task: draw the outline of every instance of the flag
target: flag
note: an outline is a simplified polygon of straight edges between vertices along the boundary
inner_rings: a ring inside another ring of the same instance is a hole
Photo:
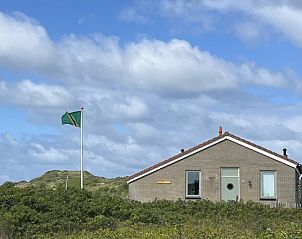
[[[62,123],[63,124],[67,124],[74,125],[76,127],[81,127],[81,111],[77,111],[69,113],[66,110],[66,113],[61,117]]]

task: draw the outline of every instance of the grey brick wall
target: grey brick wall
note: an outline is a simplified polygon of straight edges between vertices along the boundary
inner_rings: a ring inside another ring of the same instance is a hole
[[[156,199],[163,199],[172,200],[185,199],[185,174],[186,170],[201,170],[201,194],[203,199],[208,199],[214,201],[220,201],[220,175],[221,167],[238,167],[240,170],[240,198],[246,201],[250,200],[258,202],[263,202],[260,199],[260,170],[276,170],[277,195],[278,201],[283,203],[294,204],[297,198],[297,193],[296,189],[297,181],[297,174],[294,168],[286,165],[254,151],[228,140],[225,140],[215,145],[155,172],[137,180],[129,184],[129,198],[143,202],[152,201]],[[158,184],[158,180],[167,180],[171,182],[170,184]],[[248,184],[250,180],[251,186]]]

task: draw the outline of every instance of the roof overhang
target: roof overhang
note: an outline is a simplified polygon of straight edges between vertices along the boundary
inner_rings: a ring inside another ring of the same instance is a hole
[[[177,162],[190,156],[206,149],[223,141],[228,140],[243,146],[261,154],[266,156],[279,162],[294,168],[298,167],[296,166],[298,165],[285,159],[281,157],[279,157],[264,150],[258,148],[254,146],[239,140],[227,135],[215,141],[197,149],[181,156],[177,158],[155,168],[151,170],[141,174],[127,181],[128,184],[148,175],[153,173],[154,172],[166,167]]]

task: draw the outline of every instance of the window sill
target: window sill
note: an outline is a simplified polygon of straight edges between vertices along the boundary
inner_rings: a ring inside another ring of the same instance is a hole
[[[199,196],[186,196],[185,199],[201,199],[201,197]]]
[[[262,197],[259,199],[262,201],[277,201],[277,199],[276,198]]]

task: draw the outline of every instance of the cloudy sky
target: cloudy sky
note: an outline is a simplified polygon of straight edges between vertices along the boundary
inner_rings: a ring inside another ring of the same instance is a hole
[[[300,0],[232,0],[143,0],[139,1],[57,0],[1,0],[0,5],[0,160],[1,166],[0,183],[7,181],[29,180],[40,175],[46,171],[55,169],[80,170],[80,129],[61,124],[60,117],[66,111],[76,111],[84,106],[85,169],[96,175],[109,177],[126,176],[152,165],[179,152],[181,148],[189,148],[217,135],[218,127],[280,153],[286,146],[290,157],[302,163],[302,4]]]

